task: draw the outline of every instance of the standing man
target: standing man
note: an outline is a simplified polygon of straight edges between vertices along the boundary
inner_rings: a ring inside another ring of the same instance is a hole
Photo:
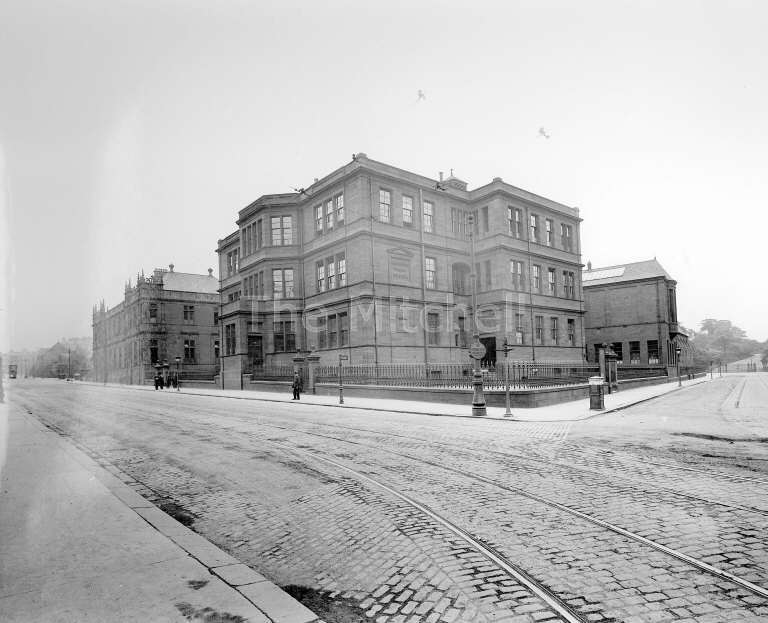
[[[293,381],[292,385],[293,391],[293,400],[300,400],[300,393],[303,388],[303,382],[298,372],[295,372]]]

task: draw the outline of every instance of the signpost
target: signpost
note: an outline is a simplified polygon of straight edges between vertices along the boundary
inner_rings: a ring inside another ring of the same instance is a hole
[[[508,354],[513,348],[513,346],[509,344],[508,339],[505,337],[502,348],[504,353],[505,377],[505,387],[506,385],[505,394],[505,417],[513,417],[510,406],[510,382],[509,375]]]
[[[339,364],[338,368],[339,380],[339,404],[344,404],[343,393],[343,383],[342,366],[342,362],[349,359],[348,355],[343,354],[339,354]]]

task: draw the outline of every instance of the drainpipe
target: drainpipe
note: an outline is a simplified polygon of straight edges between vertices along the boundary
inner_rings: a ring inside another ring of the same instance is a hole
[[[534,364],[536,360],[535,349],[535,331],[533,307],[532,292],[533,287],[532,278],[532,263],[530,241],[530,213],[528,208],[526,205],[526,238],[527,242],[528,276],[529,305],[531,325],[531,340],[532,360]]]
[[[375,235],[373,227],[374,219],[374,209],[372,178],[368,175],[369,191],[370,221],[371,247],[370,253],[372,286],[373,308],[374,330],[374,363],[378,371],[378,331],[377,312],[376,297],[375,256]]]
[[[424,213],[423,202],[423,190],[419,187],[419,210],[420,210],[418,222],[419,228],[419,240],[421,264],[420,263],[421,285],[421,293],[423,305],[423,319],[422,324],[424,359],[425,366],[429,364],[428,355],[427,332],[426,322],[427,324],[427,306],[425,280],[425,249],[423,237],[423,217]]]

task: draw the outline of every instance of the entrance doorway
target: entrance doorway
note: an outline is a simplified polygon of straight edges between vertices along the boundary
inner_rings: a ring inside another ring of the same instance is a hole
[[[495,367],[496,363],[496,337],[481,337],[480,340],[486,348],[486,353],[483,359],[481,359],[481,367],[487,368],[490,367]]]

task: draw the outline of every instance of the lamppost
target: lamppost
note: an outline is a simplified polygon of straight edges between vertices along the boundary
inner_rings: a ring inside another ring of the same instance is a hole
[[[181,377],[181,357],[176,355],[175,359],[177,370],[177,377],[176,381],[177,391],[180,391]]]
[[[678,382],[678,386],[681,387],[682,385],[681,377],[680,372],[680,357],[682,350],[680,346],[679,345],[675,347],[676,358],[677,370]]]
[[[343,361],[348,360],[348,355],[343,354],[339,354],[339,363],[338,367],[339,383],[339,404],[344,404],[343,393],[343,386],[342,363]]]
[[[470,213],[468,220],[470,241],[471,261],[472,299],[473,342],[470,348],[470,357],[474,359],[472,416],[486,416],[486,403],[483,391],[483,379],[480,361],[486,353],[486,348],[479,339],[479,333],[477,321],[477,277],[475,259],[474,227],[475,221],[474,214]]]
[[[713,365],[713,361],[710,361],[710,377],[712,381],[714,377]]]
[[[508,339],[505,337],[502,348],[504,353],[505,379],[505,383],[506,387],[505,392],[505,406],[506,408],[504,417],[513,417],[510,407],[510,380],[509,375],[508,354],[513,348],[513,346],[509,344]]]

